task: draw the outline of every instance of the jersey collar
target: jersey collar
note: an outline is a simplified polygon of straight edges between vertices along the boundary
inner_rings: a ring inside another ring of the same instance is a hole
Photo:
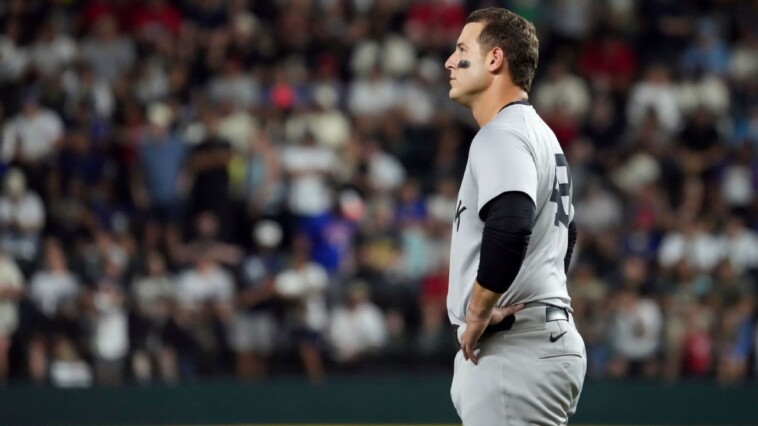
[[[504,109],[510,106],[515,105],[521,105],[530,106],[530,104],[527,99],[519,99],[521,100],[514,101],[507,104],[502,107],[498,112],[498,113],[502,111]]]

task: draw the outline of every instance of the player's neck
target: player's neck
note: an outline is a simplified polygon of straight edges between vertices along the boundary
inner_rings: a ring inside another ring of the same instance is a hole
[[[480,98],[471,105],[471,111],[480,128],[485,125],[496,116],[499,111],[507,104],[518,101],[528,99],[528,95],[526,91],[516,86],[511,86],[506,89],[502,90],[484,92]]]

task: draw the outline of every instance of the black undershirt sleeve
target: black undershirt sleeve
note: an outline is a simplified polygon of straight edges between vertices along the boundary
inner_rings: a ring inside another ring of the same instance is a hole
[[[510,286],[520,270],[532,232],[536,213],[535,205],[529,196],[522,192],[514,191],[502,193],[487,203],[481,210],[479,214],[481,219],[485,222],[480,253],[480,259],[477,280],[480,285],[496,293],[504,293]]]
[[[567,275],[568,271],[573,253],[578,234],[576,225],[573,220],[568,227],[568,244],[566,254],[564,260],[564,270]]]

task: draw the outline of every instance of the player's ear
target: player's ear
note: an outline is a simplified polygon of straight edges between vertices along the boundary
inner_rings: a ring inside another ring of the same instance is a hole
[[[507,67],[507,62],[503,50],[499,47],[495,47],[489,52],[486,65],[489,71],[495,73],[499,71],[503,66]]]

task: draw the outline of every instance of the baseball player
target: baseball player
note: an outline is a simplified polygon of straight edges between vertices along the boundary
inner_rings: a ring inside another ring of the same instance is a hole
[[[444,65],[450,72],[450,98],[470,109],[480,128],[472,143],[459,194],[452,231],[449,290],[447,302],[449,317],[456,330],[461,349],[456,356],[451,394],[456,409],[465,426],[522,425],[565,425],[576,408],[586,371],[585,344],[574,326],[566,283],[566,274],[576,238],[570,171],[564,155],[554,134],[528,102],[528,94],[538,61],[538,41],[533,24],[505,9],[489,8],[473,12],[468,18],[452,54]]]

